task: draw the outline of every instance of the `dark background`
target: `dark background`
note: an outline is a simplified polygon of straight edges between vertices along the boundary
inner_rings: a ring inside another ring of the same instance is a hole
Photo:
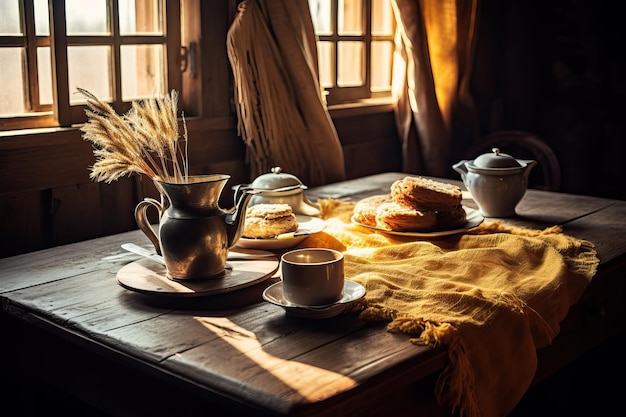
[[[479,115],[479,129],[483,135],[499,129],[529,131],[539,136],[552,147],[560,162],[563,176],[561,191],[626,200],[626,187],[622,181],[625,150],[625,67],[626,39],[622,14],[618,9],[619,2],[584,0],[513,1],[485,0],[480,2],[476,54],[472,84],[472,92]]]

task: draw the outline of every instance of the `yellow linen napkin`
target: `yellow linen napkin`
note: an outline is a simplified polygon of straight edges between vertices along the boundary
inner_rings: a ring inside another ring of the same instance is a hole
[[[447,345],[451,364],[442,372],[437,384],[437,398],[461,415],[471,417],[505,416],[517,404],[532,382],[537,366],[536,349],[550,344],[559,331],[559,324],[573,304],[577,301],[595,273],[599,262],[593,244],[562,234],[561,228],[556,226],[540,231],[521,228],[506,227],[498,222],[487,222],[467,233],[431,240],[420,240],[381,234],[350,223],[354,204],[330,199],[320,200],[321,216],[328,223],[323,232],[310,236],[301,243],[300,247],[328,247],[340,250],[345,254],[345,278],[363,284],[368,289],[361,307],[360,318],[367,321],[389,321],[387,330],[408,334],[412,343],[434,346]]]

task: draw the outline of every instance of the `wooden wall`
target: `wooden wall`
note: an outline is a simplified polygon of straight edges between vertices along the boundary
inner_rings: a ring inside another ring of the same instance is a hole
[[[622,183],[622,160],[626,150],[624,107],[624,60],[616,59],[626,37],[614,5],[598,4],[592,0],[561,0],[553,2],[484,0],[480,2],[479,31],[471,89],[475,102],[480,134],[485,135],[499,129],[527,130],[540,136],[554,149],[562,165],[563,191],[626,199],[626,187],[613,185]],[[157,196],[153,185],[143,177],[124,178],[112,184],[96,183],[90,180],[88,168],[94,161],[90,145],[83,141],[77,128],[66,128],[43,135],[30,133],[0,134],[0,257],[8,256],[136,228],[133,214],[135,204],[146,196]],[[188,109],[200,109],[197,113],[187,111],[193,173],[223,172],[232,175],[230,184],[250,182],[243,141],[237,136],[230,95],[231,91],[225,37],[233,11],[228,0],[206,2],[185,0],[183,16],[190,30],[182,35],[186,44],[193,41],[199,45],[200,78],[184,73],[182,102]],[[363,109],[332,109],[331,114],[343,147],[348,178],[401,169],[401,150],[390,106],[381,105]],[[465,145],[458,143],[455,149],[461,156]]]
[[[626,187],[621,186],[623,158],[626,153],[626,76],[626,60],[623,56],[626,34],[622,13],[618,8],[620,3],[591,0],[481,0],[477,25],[478,31],[473,73],[470,87],[477,113],[479,128],[483,135],[496,130],[526,130],[539,136],[553,149],[560,162],[562,173],[562,191],[566,192],[626,200]],[[465,151],[459,146],[458,155]]]
[[[91,144],[83,141],[77,129],[68,129],[41,137],[3,138],[0,142],[0,225],[3,237],[0,241],[0,256],[6,256],[129,230],[136,228],[134,217],[134,206],[146,196],[158,197],[155,187],[145,176],[133,175],[108,184],[95,182],[89,178],[89,168],[94,162]],[[232,176],[231,183],[247,182],[248,171],[244,161],[245,152],[243,144],[232,131],[195,131],[190,134],[190,154],[198,157],[191,157],[191,173],[225,172]]]
[[[4,257],[135,229],[134,206],[145,197],[159,197],[157,192],[148,177],[137,175],[123,178],[110,184],[94,182],[89,177],[89,168],[94,162],[91,144],[84,141],[77,129],[64,129],[46,135],[45,140],[36,135],[0,138],[0,228],[2,235],[0,242],[0,257]],[[384,105],[368,115],[352,115],[348,112],[338,113],[336,127],[342,141],[348,177],[352,178],[379,172],[400,170],[400,147],[395,130],[392,109]],[[249,170],[245,160],[245,145],[237,135],[233,120],[228,128],[209,128],[192,120],[189,124],[190,172],[195,174],[212,173],[225,173],[232,176],[223,193],[221,203],[224,208],[232,206],[231,185],[250,182]]]

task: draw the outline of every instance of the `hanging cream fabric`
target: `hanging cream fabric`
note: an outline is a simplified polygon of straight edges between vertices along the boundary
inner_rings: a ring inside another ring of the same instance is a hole
[[[393,78],[393,89],[397,99],[396,112],[396,121],[403,149],[403,172],[437,176],[446,176],[450,169],[450,155],[455,117],[460,108],[472,108],[473,104],[467,88],[472,62],[474,35],[478,0],[393,0],[394,10],[398,23],[398,32],[396,38],[397,51],[394,58],[394,72],[400,75]],[[473,126],[456,126],[472,135]]]
[[[316,41],[307,0],[247,0],[240,4],[237,15],[229,30],[227,40],[228,54],[233,72],[235,87],[235,102],[238,119],[238,129],[248,148],[253,177],[267,172],[274,166],[281,166],[283,171],[294,174],[308,186],[314,186],[346,179],[342,147],[322,96],[318,74]]]

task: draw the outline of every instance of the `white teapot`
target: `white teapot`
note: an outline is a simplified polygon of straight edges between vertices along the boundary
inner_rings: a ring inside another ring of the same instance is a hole
[[[319,206],[310,201],[303,192],[308,188],[294,175],[282,172],[282,167],[273,167],[270,172],[259,176],[250,184],[238,186],[235,195],[244,190],[251,190],[262,191],[258,194],[253,196],[249,203],[249,207],[259,204],[278,204],[282,203],[290,205],[294,213],[310,216],[319,216]]]
[[[501,153],[499,148],[493,148],[491,153],[483,154],[473,160],[463,160],[453,165],[453,169],[460,173],[466,187],[476,202],[482,214],[486,217],[510,217],[515,215],[515,209],[527,190],[529,174],[531,170],[538,162],[531,160],[517,159],[507,154]]]

